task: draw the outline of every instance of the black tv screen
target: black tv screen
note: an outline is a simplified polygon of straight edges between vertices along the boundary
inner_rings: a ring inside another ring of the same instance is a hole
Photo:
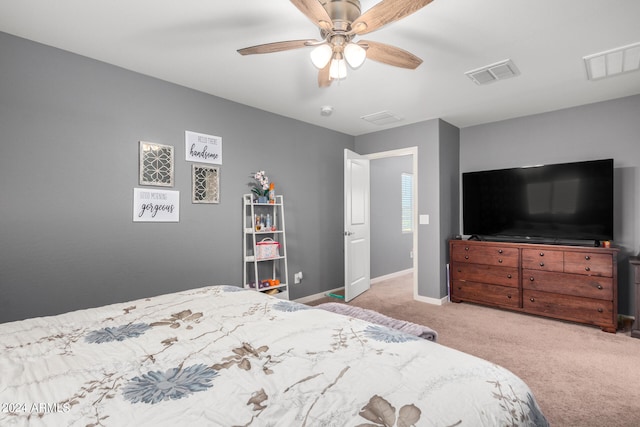
[[[507,169],[470,172],[463,173],[463,233],[483,238],[500,237],[512,238],[516,241],[526,241],[537,238],[552,240],[593,240],[600,241],[613,239],[613,159],[600,160]]]

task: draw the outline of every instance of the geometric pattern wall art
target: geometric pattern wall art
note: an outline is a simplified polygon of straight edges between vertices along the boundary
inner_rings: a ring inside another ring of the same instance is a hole
[[[219,203],[219,189],[220,175],[218,167],[206,166],[204,165],[192,164],[192,203]]]
[[[174,147],[155,143],[140,141],[139,176],[139,185],[151,185],[158,186],[173,187],[174,183]]]

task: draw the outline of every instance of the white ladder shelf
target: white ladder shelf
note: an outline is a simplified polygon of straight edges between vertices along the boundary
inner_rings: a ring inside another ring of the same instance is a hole
[[[286,246],[286,234],[283,196],[279,195],[275,197],[275,203],[258,203],[252,194],[244,194],[243,199],[243,270],[243,287],[266,293],[282,299],[289,299],[288,272]],[[270,246],[265,258],[265,252],[258,247],[266,244]],[[269,216],[270,224],[266,223]]]

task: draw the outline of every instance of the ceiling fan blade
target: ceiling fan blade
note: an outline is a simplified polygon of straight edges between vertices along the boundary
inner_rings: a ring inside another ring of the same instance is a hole
[[[420,58],[402,49],[389,45],[378,42],[361,40],[357,43],[366,49],[366,57],[372,60],[394,66],[410,69],[415,69],[423,62]]]
[[[332,20],[322,5],[318,0],[291,0],[292,3],[306,16],[316,25],[320,28],[326,30],[331,30],[333,26]]]
[[[321,87],[326,87],[330,86],[332,81],[330,77],[330,71],[331,61],[329,61],[326,66],[319,71],[318,76],[318,86]]]
[[[291,41],[286,41],[263,44],[245,48],[236,50],[242,55],[259,54],[271,53],[295,49],[306,47],[318,43],[318,40],[289,40]]]
[[[353,33],[361,35],[375,31],[385,25],[403,18],[421,9],[434,0],[382,0],[377,4],[363,14],[352,23],[351,27]]]

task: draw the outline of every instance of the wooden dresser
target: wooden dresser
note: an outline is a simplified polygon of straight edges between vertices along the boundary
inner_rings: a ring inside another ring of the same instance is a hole
[[[640,257],[630,257],[629,260],[633,281],[635,288],[635,321],[631,331],[631,336],[636,338],[640,338]]]
[[[450,240],[450,273],[451,277],[450,296],[452,302],[467,301],[539,315],[598,326],[605,331],[615,333],[617,326],[617,249],[573,246],[547,245],[457,240]]]

